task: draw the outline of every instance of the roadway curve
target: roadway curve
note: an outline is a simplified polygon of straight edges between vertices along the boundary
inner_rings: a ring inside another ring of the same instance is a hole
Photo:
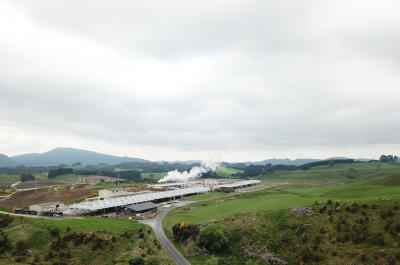
[[[178,265],[190,265],[190,264],[180,253],[169,240],[164,233],[162,226],[162,223],[163,219],[168,212],[177,207],[172,207],[170,208],[162,211],[153,219],[144,220],[139,222],[146,224],[152,227],[154,230],[157,237],[160,242],[164,247],[168,253],[176,263]],[[175,205],[179,207],[189,204],[194,202],[192,201],[182,201]]]

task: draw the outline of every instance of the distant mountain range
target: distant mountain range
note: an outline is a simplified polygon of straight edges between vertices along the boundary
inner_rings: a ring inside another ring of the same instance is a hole
[[[70,165],[80,161],[84,165],[97,165],[100,163],[106,163],[110,165],[119,164],[125,162],[152,162],[148,160],[138,158],[113,156],[80,149],[68,148],[57,148],[50,151],[40,154],[39,153],[25,154],[9,157],[3,154],[0,154],[0,167],[14,167],[22,164],[26,166],[48,166],[64,164]],[[312,162],[333,159],[349,159],[345,157],[333,157],[325,159],[317,159],[303,158],[292,160],[287,158],[283,159],[278,159],[274,158],[256,162],[245,162],[246,165],[254,164],[255,165],[261,165],[270,164],[274,165],[278,164],[291,165],[295,165],[297,166]],[[202,160],[188,160],[186,161],[156,161],[159,163],[167,162],[171,164],[176,163],[185,164],[200,163]],[[371,159],[355,159],[362,161],[367,161]]]
[[[10,157],[0,154],[0,167],[13,167],[22,164],[26,166],[49,166],[54,165],[65,164],[70,165],[77,162],[80,162],[84,165],[90,164],[94,165],[98,165],[100,163],[106,163],[111,165],[126,162],[151,162],[151,161],[138,158],[112,156],[112,155],[101,154],[96,152],[79,149],[69,148],[57,148],[50,151],[41,154],[37,153],[19,155]]]

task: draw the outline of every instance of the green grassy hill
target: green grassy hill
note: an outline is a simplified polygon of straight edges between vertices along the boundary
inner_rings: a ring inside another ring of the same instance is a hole
[[[292,181],[315,182],[344,183],[350,183],[362,180],[391,175],[396,174],[400,174],[400,163],[345,163],[343,164],[335,164],[332,168],[326,165],[314,167],[309,170],[297,170],[293,171],[279,170],[274,173],[269,173],[255,177],[255,179],[277,181]]]
[[[231,174],[239,173],[243,173],[245,171],[232,168],[218,168],[216,172],[218,176],[219,176],[223,178],[231,178]]]
[[[147,231],[147,227],[134,221],[127,220],[95,218],[87,218],[68,220],[56,220],[44,219],[42,228],[42,219],[38,218],[16,217],[6,217],[0,214],[1,223],[0,248],[3,264],[25,263],[34,264],[128,264],[129,260],[135,257],[142,257],[149,264],[172,264],[171,259],[161,246],[152,230]],[[12,219],[8,226],[5,220]],[[139,237],[143,230],[143,238]]]
[[[190,242],[196,241],[199,235],[194,232],[192,239],[180,242],[175,244],[185,256],[191,264],[202,264],[213,261],[212,254],[218,259],[218,264],[244,264],[252,259],[245,255],[245,250],[255,253],[271,253],[291,264],[359,264],[398,264],[400,260],[399,242],[400,234],[400,213],[398,204],[394,202],[400,200],[400,188],[363,184],[353,184],[340,186],[320,187],[312,187],[304,185],[285,185],[249,193],[197,203],[173,210],[164,219],[165,230],[172,239],[173,235],[172,226],[178,223],[189,222],[199,229],[215,223],[227,239],[226,245],[217,253],[208,253]],[[293,206],[310,206],[313,212],[312,216],[297,217],[288,210]],[[241,232],[242,228],[246,229],[245,233]]]

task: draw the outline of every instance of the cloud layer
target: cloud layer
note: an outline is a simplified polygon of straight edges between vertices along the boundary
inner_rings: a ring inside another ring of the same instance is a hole
[[[273,157],[308,157],[323,158],[331,156],[376,157],[382,153],[396,153],[400,143],[397,133],[400,129],[399,115],[400,57],[400,31],[399,2],[345,1],[206,1],[196,3],[185,1],[30,1],[2,1],[0,5],[0,111],[0,153],[14,155],[29,152],[43,152],[59,146],[80,148],[112,154],[139,157],[152,160],[206,159],[211,153],[227,161],[260,160]]]

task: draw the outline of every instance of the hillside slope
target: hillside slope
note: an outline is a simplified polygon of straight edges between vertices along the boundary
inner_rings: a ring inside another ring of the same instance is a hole
[[[57,148],[50,151],[40,154],[36,153],[30,154],[25,154],[11,157],[11,158],[19,163],[17,164],[23,164],[26,166],[43,166],[61,164],[66,164],[70,165],[77,162],[80,162],[85,165],[90,164],[97,165],[100,163],[117,164],[125,162],[150,162],[150,161],[138,158],[125,157],[121,157],[103,154],[91,151],[84,150],[80,149],[68,148]]]
[[[0,167],[12,167],[16,166],[16,161],[15,161],[9,157],[3,154],[0,154]]]

